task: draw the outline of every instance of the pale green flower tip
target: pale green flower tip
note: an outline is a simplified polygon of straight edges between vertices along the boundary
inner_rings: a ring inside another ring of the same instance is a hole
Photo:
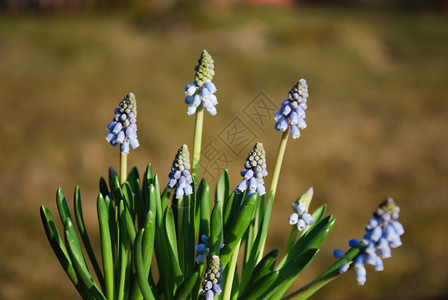
[[[120,104],[120,107],[124,109],[126,113],[132,112],[134,115],[135,118],[137,114],[137,104],[135,95],[131,92],[125,96]]]
[[[212,80],[213,77],[215,73],[214,70],[214,61],[210,54],[204,49],[202,52],[200,57],[198,61],[198,64],[195,68],[196,71],[195,80],[198,85],[198,86],[202,86],[207,80]]]
[[[298,100],[299,103],[304,102],[306,103],[308,96],[309,98],[308,90],[308,86],[306,80],[302,78],[296,83],[290,91],[289,94],[289,98],[292,100]]]
[[[297,202],[302,202],[305,206],[308,211],[314,192],[313,186],[312,188],[311,186],[308,190],[299,197],[299,201]]]

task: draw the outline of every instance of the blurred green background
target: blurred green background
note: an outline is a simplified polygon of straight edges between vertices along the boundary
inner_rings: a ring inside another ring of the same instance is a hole
[[[239,154],[232,153],[219,137],[237,117],[249,128],[256,140],[264,143],[268,158],[268,169],[272,170],[280,135],[273,130],[274,120],[261,124],[252,123],[245,112],[260,95],[278,107],[298,78],[307,78],[310,94],[306,120],[309,125],[299,140],[289,140],[266,249],[285,248],[290,226],[287,222],[293,200],[312,185],[315,193],[311,209],[328,202],[328,212],[335,215],[337,223],[314,263],[298,278],[296,287],[307,282],[335,260],[330,253],[335,248],[346,249],[348,238],[362,238],[363,228],[378,203],[391,195],[401,208],[401,220],[406,230],[402,247],[393,250],[393,257],[385,261],[385,270],[379,274],[369,267],[366,286],[358,287],[353,271],[324,288],[313,299],[445,299],[448,295],[448,238],[448,150],[448,22],[446,6],[443,1],[380,1],[381,5],[373,5],[374,1],[363,1],[363,5],[354,5],[352,1],[343,1],[344,7],[327,0],[315,7],[303,2],[268,6],[236,2],[215,1],[205,5],[199,1],[143,2],[98,1],[2,1],[0,5],[0,101],[3,111],[0,121],[1,146],[0,151],[0,299],[79,299],[48,244],[39,218],[39,206],[44,203],[56,216],[55,191],[60,185],[70,200],[76,185],[81,187],[86,221],[91,237],[97,242],[96,198],[99,177],[106,176],[109,165],[118,166],[118,149],[111,148],[104,139],[114,108],[129,91],[135,92],[137,98],[140,148],[131,152],[128,162],[143,171],[149,161],[162,179],[167,176],[173,158],[180,144],[192,144],[194,118],[186,116],[183,89],[194,77],[194,67],[202,49],[207,49],[215,60],[218,114],[212,118],[206,114],[203,145],[216,145],[227,155],[233,187],[237,185],[245,157],[255,140]],[[213,183],[217,179],[202,169],[202,173]],[[28,2],[48,4],[30,6]]]

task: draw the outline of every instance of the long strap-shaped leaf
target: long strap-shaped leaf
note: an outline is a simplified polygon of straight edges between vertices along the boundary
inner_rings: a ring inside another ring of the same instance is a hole
[[[41,206],[40,213],[43,225],[49,242],[61,265],[68,276],[80,294],[83,295],[84,292],[81,285],[80,285],[78,277],[75,271],[69,255],[62,239],[59,233],[51,213],[45,206]]]
[[[105,289],[104,278],[97,260],[90,241],[89,236],[86,229],[84,220],[83,215],[81,197],[79,186],[76,186],[74,194],[74,209],[77,227],[89,258],[91,262],[101,287],[103,290]]]
[[[224,242],[224,247],[221,251],[221,255],[220,258],[224,269],[229,261],[233,251],[235,247],[239,242],[246,231],[254,216],[255,207],[256,207],[257,194],[255,193],[252,195],[243,202],[242,206],[230,228],[228,232],[225,233]]]
[[[315,279],[313,281],[282,299],[293,299],[302,300],[307,299],[324,286],[328,283],[332,281],[342,275],[339,271],[339,268],[344,264],[355,258],[359,254],[360,250],[359,248],[350,248],[345,254],[345,255],[338,260],[330,267]]]
[[[100,300],[106,300],[106,299],[96,284],[88,270],[86,262],[83,255],[79,241],[77,237],[75,229],[71,220],[67,217],[65,225],[65,236],[68,252],[73,263],[74,268],[77,274],[90,295],[93,299]]]
[[[196,272],[194,272],[180,285],[176,292],[174,296],[174,300],[180,300],[189,299],[188,297],[191,295],[198,277],[200,275]]]
[[[100,193],[97,199],[97,203],[98,217],[100,229],[101,241],[101,246],[103,262],[104,275],[106,290],[107,299],[114,299],[114,293],[115,287],[114,276],[115,272],[114,261],[113,248],[114,246],[111,239],[112,234],[109,226],[110,218],[111,218],[108,206],[105,201],[106,201]]]
[[[129,291],[131,271],[131,259],[130,261],[131,245],[129,240],[128,233],[126,227],[126,211],[127,209],[124,200],[121,200],[119,204],[119,213],[118,217],[119,225],[118,262],[117,279],[116,277],[118,287],[116,299],[120,300],[127,299],[129,295]]]
[[[136,237],[134,245],[135,263],[137,278],[140,288],[145,300],[150,300],[155,299],[154,295],[148,282],[148,277],[146,272],[145,267],[142,251],[142,244],[143,236],[145,232],[145,228],[141,228]]]
[[[272,284],[271,286],[266,286],[266,292],[263,294],[262,299],[280,299],[297,277],[309,264],[314,259],[319,249],[308,249],[292,259],[282,268],[278,270],[279,274],[276,280]]]

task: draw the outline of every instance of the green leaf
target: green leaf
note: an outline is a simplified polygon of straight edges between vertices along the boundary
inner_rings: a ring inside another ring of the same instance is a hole
[[[127,211],[125,202],[122,199],[119,204],[119,213],[118,217],[119,233],[118,254],[117,277],[117,300],[127,299],[128,297],[130,281],[130,259],[131,247],[126,227],[126,213]]]
[[[315,224],[321,221],[325,214],[327,206],[326,204],[323,204],[315,210],[312,214],[313,219]],[[302,233],[302,235],[308,231],[313,227],[311,226],[306,226],[306,227]]]
[[[134,193],[129,183],[128,182],[124,182],[121,189],[128,209],[133,221],[135,221],[135,204]]]
[[[73,263],[74,268],[77,274],[90,295],[95,299],[106,300],[106,299],[94,281],[87,267],[76,233],[75,229],[71,220],[67,217],[65,225],[65,233],[66,241],[68,252]]]
[[[298,255],[290,259],[282,268],[278,269],[279,275],[275,281],[263,296],[263,299],[280,299],[297,277],[308,265],[315,257],[319,249],[309,249],[302,252]]]
[[[293,298],[302,300],[307,299],[311,296],[321,288],[330,282],[342,275],[339,271],[339,269],[342,265],[355,258],[359,254],[360,250],[359,248],[351,248],[346,252],[344,257],[342,257],[315,279],[311,282],[305,286],[295,291],[284,298],[285,299],[289,299]]]
[[[183,275],[179,263],[179,259],[177,249],[178,249],[177,245],[176,232],[174,217],[173,212],[170,205],[165,211],[164,218],[164,224],[163,228],[168,248],[167,246],[168,253],[165,253],[165,255],[169,255],[171,261],[170,262],[176,284],[180,284],[183,279]]]
[[[83,216],[82,205],[80,190],[79,186],[76,186],[74,194],[74,209],[77,227],[83,242],[85,248],[101,287],[105,290],[105,285],[103,275],[100,267],[92,247],[89,236],[86,229],[84,220]]]
[[[142,246],[142,241],[145,230],[143,227],[139,231],[135,240],[134,248],[135,260],[135,264],[137,276],[137,280],[145,300],[150,300],[155,299],[154,295],[148,282],[148,274],[145,269],[145,265],[143,261]]]
[[[224,247],[221,251],[221,255],[220,257],[224,269],[229,261],[232,254],[233,250],[238,243],[241,239],[253,219],[256,206],[256,202],[258,198],[256,193],[253,194],[243,202],[242,206],[232,224],[228,232],[225,232],[224,241]]]
[[[230,183],[228,171],[225,169],[218,180],[216,187],[215,196],[215,206],[218,202],[221,206],[221,210],[223,205],[223,204],[228,198],[230,194]]]
[[[211,245],[210,246],[210,256],[215,255],[219,255],[221,247],[222,241],[222,214],[221,207],[222,206],[217,203],[216,203],[211,215],[210,241]]]
[[[254,283],[249,286],[245,290],[245,291],[237,298],[242,300],[245,299],[268,299],[266,298],[261,298],[261,294],[262,296],[266,291],[266,290],[271,288],[272,284],[276,281],[279,275],[279,271],[274,271],[265,275]]]
[[[208,183],[203,179],[202,179],[200,184],[199,187],[198,194],[200,214],[199,234],[199,238],[200,240],[202,235],[209,236],[210,220],[210,188]]]
[[[101,242],[101,246],[103,262],[104,275],[106,290],[106,294],[108,299],[114,299],[114,276],[115,272],[114,263],[114,257],[112,239],[111,233],[109,225],[110,219],[110,215],[108,205],[105,200],[101,194],[99,194],[97,200],[97,205],[98,217],[100,229]]]
[[[273,271],[275,264],[279,251],[279,249],[275,249],[273,250],[267,254],[265,256],[256,266],[252,273],[251,277],[248,284],[249,286],[253,284],[260,279]]]
[[[65,224],[66,221],[69,217],[71,220],[71,216],[69,208],[67,203],[66,198],[62,189],[58,187],[56,195],[56,200],[59,213],[62,223],[63,224]]]
[[[134,208],[135,212],[134,212],[137,218],[138,222],[138,228],[141,228],[143,225],[145,220],[145,216],[147,211],[147,207],[145,207],[143,198],[143,194],[142,190],[140,186],[140,180],[138,170],[135,166],[131,171],[128,177],[127,181],[129,184],[133,192],[134,202]]]
[[[232,223],[233,219],[234,221],[235,212],[237,208],[237,207],[235,198],[237,193],[233,192],[224,203],[223,212],[223,216],[224,232],[226,232]]]
[[[189,296],[192,295],[192,292],[195,286],[196,281],[199,276],[198,272],[194,272],[187,279],[183,281],[177,290],[174,296],[174,300],[179,300],[188,299]]]
[[[99,183],[99,188],[100,192],[103,196],[104,197],[110,193],[106,180],[102,177],[101,176]]]
[[[69,255],[63,241],[62,240],[54,221],[53,217],[51,213],[45,206],[41,206],[40,213],[43,225],[48,239],[50,244],[60,263],[65,271],[72,282],[77,288],[79,290],[78,278],[74,269]]]
[[[118,178],[118,183],[119,181],[119,176],[115,169],[111,166],[110,166],[108,172],[109,185],[111,192],[114,191],[114,187],[117,176]],[[105,198],[105,195],[104,196]]]

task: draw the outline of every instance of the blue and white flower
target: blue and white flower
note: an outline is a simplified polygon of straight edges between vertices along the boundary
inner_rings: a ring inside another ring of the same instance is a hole
[[[400,208],[394,204],[393,198],[389,198],[380,204],[365,228],[366,232],[362,240],[360,241],[353,239],[349,241],[349,246],[353,248],[360,248],[360,253],[355,257],[353,266],[355,267],[357,281],[359,285],[364,285],[366,281],[366,270],[365,265],[368,264],[372,265],[376,271],[382,271],[384,268],[383,259],[391,257],[391,248],[401,247],[402,243],[400,236],[404,234],[404,229],[402,225],[398,220]],[[340,267],[339,272],[344,273],[349,269],[350,261]],[[336,258],[342,257],[340,249],[333,252]]]
[[[222,291],[220,284],[222,281],[222,264],[220,259],[218,255],[213,255],[208,261],[207,269],[204,276],[204,280],[202,284],[202,288],[200,292],[200,295],[205,297],[206,300],[213,300],[215,295],[220,295]]]
[[[300,79],[298,83],[292,88],[288,95],[288,99],[287,99],[282,102],[280,110],[276,114],[274,118],[276,122],[275,126],[275,130],[284,132],[290,127],[292,137],[295,139],[300,137],[300,130],[306,128],[307,125],[304,119],[306,115],[305,111],[307,107],[308,87],[305,79]]]
[[[190,170],[189,152],[187,145],[184,144],[178,151],[173,162],[169,176],[169,181],[166,187],[170,190],[176,189],[175,198],[178,199],[182,199],[184,195],[192,195],[193,191],[191,184],[193,180],[189,170]]]
[[[113,147],[121,143],[121,154],[128,154],[131,146],[132,150],[139,146],[139,142],[137,138],[137,126],[136,122],[137,112],[137,106],[135,96],[133,93],[128,93],[120,103],[118,107],[114,110],[115,114],[113,121],[108,124],[107,129],[109,132],[106,137],[106,139]]]
[[[211,115],[215,115],[217,111],[215,106],[218,104],[217,97],[213,94],[217,91],[216,87],[212,81],[214,74],[214,62],[209,53],[205,50],[203,50],[201,56],[198,61],[198,64],[195,68],[196,72],[195,79],[193,82],[187,84],[185,88],[185,102],[188,106],[186,114],[191,115],[195,113],[201,104]]]
[[[313,217],[308,212],[308,208],[307,210],[306,204],[299,200],[299,201],[294,202],[292,205],[294,212],[290,215],[289,220],[290,225],[296,225],[299,231],[303,231],[307,225],[311,225],[315,222],[314,221]],[[306,192],[312,195],[313,191],[312,188],[311,188]]]
[[[248,190],[247,196],[249,196],[256,192],[260,195],[264,195],[266,193],[264,185],[264,178],[268,173],[266,169],[266,156],[264,148],[262,143],[256,143],[250,152],[246,160],[244,168],[241,172],[241,176],[243,176],[243,179],[237,187],[236,190],[237,192],[241,193]]]

